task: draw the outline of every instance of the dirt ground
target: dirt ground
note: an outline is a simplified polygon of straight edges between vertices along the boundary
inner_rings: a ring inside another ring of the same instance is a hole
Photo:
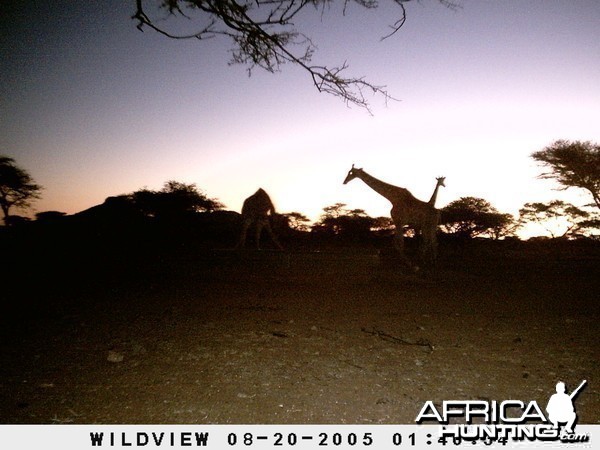
[[[2,317],[0,381],[0,423],[201,424],[255,423],[278,424],[412,424],[425,401],[462,400],[535,400],[544,408],[558,381],[563,380],[571,391],[585,378],[589,382],[575,400],[580,423],[600,424],[600,303],[600,258],[572,258],[541,261],[487,259],[462,263],[442,261],[435,272],[408,274],[382,266],[376,253],[355,251],[326,253],[276,252],[212,255],[211,263],[191,258],[147,272],[143,278],[126,283],[114,278],[43,300],[17,314]]]

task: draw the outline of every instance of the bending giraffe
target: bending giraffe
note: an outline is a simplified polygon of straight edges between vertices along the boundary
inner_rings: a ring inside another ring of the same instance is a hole
[[[246,199],[243,204],[241,213],[242,217],[242,230],[236,248],[243,248],[245,245],[247,232],[250,226],[254,223],[256,232],[255,239],[256,249],[260,249],[260,239],[263,228],[266,229],[273,242],[281,251],[283,248],[272,230],[269,217],[275,214],[275,208],[268,194],[260,187],[254,194]]]
[[[429,204],[415,198],[407,189],[383,182],[368,174],[363,169],[355,168],[353,164],[343,183],[346,184],[357,177],[375,191],[387,199],[392,203],[391,216],[395,226],[394,245],[404,263],[411,266],[404,253],[404,237],[403,232],[404,226],[408,225],[413,228],[417,234],[421,233],[422,239],[421,252],[423,263],[432,264],[437,256],[437,230],[439,222],[439,211],[433,206],[439,186],[443,184],[443,179],[439,179]]]

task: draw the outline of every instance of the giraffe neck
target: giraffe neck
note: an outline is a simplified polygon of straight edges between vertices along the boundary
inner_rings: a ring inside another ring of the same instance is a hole
[[[372,189],[387,199],[394,204],[400,195],[411,194],[404,188],[398,187],[381,181],[374,177],[363,171],[357,176]]]
[[[438,182],[435,187],[434,191],[428,203],[432,206],[435,206],[435,204],[437,197],[438,192],[440,185],[440,183]]]

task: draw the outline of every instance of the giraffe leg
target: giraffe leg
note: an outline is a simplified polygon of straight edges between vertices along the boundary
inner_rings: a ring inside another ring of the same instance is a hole
[[[271,226],[269,222],[267,221],[264,226],[268,234],[279,250],[283,250],[283,248],[274,232],[273,231]]]
[[[422,234],[423,240],[421,248],[421,256],[424,264],[429,265],[429,266],[434,265],[437,257],[437,226],[435,222],[427,223],[423,228],[423,232]]]
[[[394,223],[396,228],[393,241],[394,245],[397,255],[396,255],[401,265],[406,266],[412,268],[412,265],[407,257],[406,257],[404,249],[404,241],[403,224],[402,226],[403,220],[401,219],[392,217]]]
[[[437,260],[438,249],[437,234],[437,227],[432,231],[431,242],[431,264],[435,264]]]
[[[242,224],[242,229],[239,240],[235,247],[236,249],[239,248],[243,248],[245,245],[247,233],[248,229],[252,222],[248,220],[244,220]]]
[[[421,257],[422,262],[426,267],[432,264],[434,259],[433,252],[434,252],[431,240],[427,233],[424,233],[422,241],[419,252]]]
[[[404,255],[404,237],[402,233],[402,230],[397,229],[394,235],[394,239],[393,243],[395,248],[398,253]]]
[[[265,222],[262,220],[257,220],[256,227],[256,233],[255,237],[256,241],[255,243],[257,251],[258,250],[260,250],[260,239],[263,227],[265,226]]]

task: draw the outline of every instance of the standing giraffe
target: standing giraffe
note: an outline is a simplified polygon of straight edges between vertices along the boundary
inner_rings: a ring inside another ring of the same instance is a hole
[[[438,191],[440,186],[445,187],[445,177],[436,177],[436,181],[437,181],[435,188],[430,199],[428,203],[430,206],[435,207],[435,203],[437,198]]]
[[[255,244],[257,249],[260,249],[260,238],[263,227],[265,228],[276,246],[282,251],[283,248],[272,230],[270,223],[270,216],[275,214],[275,208],[268,194],[260,187],[256,192],[245,200],[242,207],[242,231],[238,242],[235,248],[243,248],[245,244],[247,232],[251,225],[255,223],[256,233],[256,237]]]
[[[406,189],[383,182],[370,175],[363,170],[353,165],[342,184],[346,184],[353,179],[358,178],[392,203],[391,217],[395,225],[394,246],[405,264],[410,265],[404,253],[404,241],[403,230],[405,225],[412,227],[417,234],[421,234],[423,241],[421,247],[421,254],[424,262],[430,264],[435,261],[437,254],[437,239],[436,234],[439,221],[439,211],[429,203],[418,200]],[[444,183],[438,179],[438,185],[432,197],[434,203],[439,186]]]

